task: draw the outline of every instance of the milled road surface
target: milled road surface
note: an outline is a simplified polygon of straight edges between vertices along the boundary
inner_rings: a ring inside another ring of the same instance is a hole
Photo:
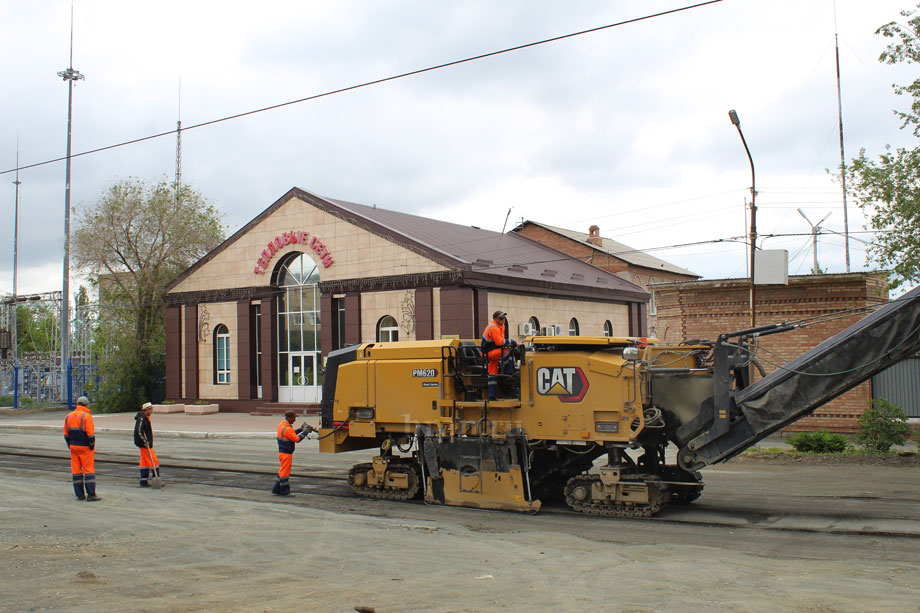
[[[703,470],[707,489],[693,505],[668,509],[652,520],[615,520],[552,512],[536,516],[370,500],[324,494],[320,486],[372,454],[368,452],[330,456],[316,453],[316,443],[308,442],[296,451],[292,484],[297,496],[281,499],[270,494],[277,454],[272,439],[156,439],[166,485],[163,490],[138,489],[131,437],[108,436],[99,442],[101,503],[76,502],[70,487],[69,467],[61,435],[3,430],[0,434],[0,453],[25,449],[38,454],[59,454],[58,470],[28,459],[22,464],[0,463],[0,574],[0,611],[44,610],[237,611],[351,611],[356,606],[375,607],[377,611],[578,611],[599,608],[622,611],[699,610],[789,611],[920,611],[920,469],[909,467],[863,466],[790,466],[732,462]],[[170,464],[245,469],[248,486],[170,482]]]

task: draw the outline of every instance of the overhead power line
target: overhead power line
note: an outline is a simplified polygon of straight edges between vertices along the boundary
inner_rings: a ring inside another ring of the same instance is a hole
[[[693,9],[720,2],[724,0],[710,0],[695,4],[593,28],[477,55],[362,83],[344,87],[313,95],[192,125],[181,128],[184,132],[256,114],[363,88],[458,65],[579,36]],[[69,158],[80,157],[175,134],[179,129],[175,129],[106,146],[70,155]],[[11,169],[0,171],[0,175],[63,161],[68,158],[65,156]]]

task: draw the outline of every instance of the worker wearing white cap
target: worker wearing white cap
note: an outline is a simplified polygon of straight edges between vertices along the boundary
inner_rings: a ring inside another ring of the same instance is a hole
[[[160,476],[159,462],[153,449],[153,431],[150,417],[154,409],[150,402],[146,402],[142,406],[140,411],[135,415],[134,442],[140,452],[140,487],[150,487],[149,478]]]

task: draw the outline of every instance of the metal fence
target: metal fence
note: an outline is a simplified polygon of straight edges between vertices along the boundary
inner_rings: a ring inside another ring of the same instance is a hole
[[[883,398],[896,405],[900,406],[909,417],[920,418],[920,357],[913,357],[900,362],[876,375],[872,380],[873,399]]]
[[[100,384],[96,358],[103,350],[98,345],[95,332],[100,322],[98,304],[77,305],[66,319],[69,325],[71,340],[70,370],[69,383],[66,379],[61,365],[62,327],[62,308],[61,291],[5,298],[0,305],[0,330],[11,332],[11,347],[0,360],[0,394],[3,398],[3,405],[50,405],[66,403],[69,395],[70,400],[82,395],[92,398]]]

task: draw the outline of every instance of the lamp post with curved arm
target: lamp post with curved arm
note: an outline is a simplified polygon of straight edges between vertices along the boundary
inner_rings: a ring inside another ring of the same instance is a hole
[[[740,120],[735,110],[730,110],[729,115],[731,122],[737,129],[745,149],[750,164],[752,177],[750,214],[751,212],[750,227],[750,325],[752,328],[756,326],[755,305],[756,292],[755,285],[755,258],[756,240],[757,236],[756,231],[756,203],[755,174],[753,161],[747,144],[740,126]]]

